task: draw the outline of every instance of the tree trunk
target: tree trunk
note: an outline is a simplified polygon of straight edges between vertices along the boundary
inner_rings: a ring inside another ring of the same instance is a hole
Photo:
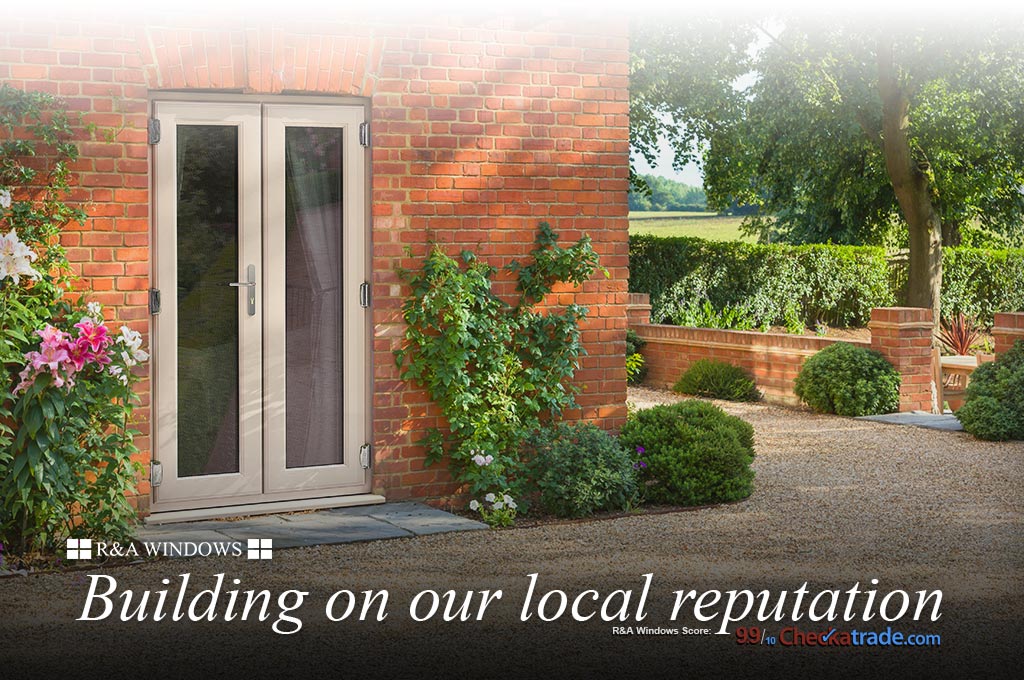
[[[942,247],[956,247],[962,245],[962,235],[959,222],[950,221],[942,223]]]
[[[909,97],[906,88],[900,81],[893,55],[893,42],[890,35],[879,38],[878,53],[879,87],[882,103],[882,138],[883,152],[889,177],[909,230],[908,304],[913,307],[932,308],[936,327],[940,318],[940,294],[942,271],[942,229],[941,220],[933,203],[927,176],[914,157],[908,134]]]

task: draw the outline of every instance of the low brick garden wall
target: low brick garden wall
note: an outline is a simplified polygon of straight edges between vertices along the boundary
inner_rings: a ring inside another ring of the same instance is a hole
[[[871,342],[794,335],[683,327],[650,323],[650,306],[647,294],[634,294],[630,296],[627,313],[629,325],[647,344],[642,350],[649,369],[644,383],[655,387],[670,388],[692,362],[705,358],[726,361],[750,371],[768,401],[794,405],[800,402],[793,392],[794,382],[805,359],[833,343],[843,341],[880,351],[900,372],[902,377],[900,411],[935,410],[935,388],[932,375],[932,313],[929,309],[909,308],[877,308],[872,311],[870,324]],[[996,314],[993,332],[997,354],[1007,351],[1016,339],[1024,339],[1024,313]]]

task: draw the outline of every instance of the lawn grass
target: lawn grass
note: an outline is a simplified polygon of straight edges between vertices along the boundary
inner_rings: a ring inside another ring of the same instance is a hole
[[[689,236],[722,241],[741,241],[754,242],[755,238],[743,235],[738,229],[744,218],[736,216],[720,216],[714,213],[688,212],[642,212],[634,211],[629,213],[631,234],[647,233],[657,236]]]

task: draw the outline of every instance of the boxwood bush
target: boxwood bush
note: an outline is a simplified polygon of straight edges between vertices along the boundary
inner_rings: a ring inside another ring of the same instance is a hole
[[[877,351],[838,341],[806,359],[796,379],[794,389],[797,396],[815,411],[846,416],[861,416],[895,412],[899,406],[899,389],[901,381],[899,372]]]
[[[742,368],[723,361],[702,359],[691,364],[673,387],[674,391],[685,394],[734,401],[759,401],[762,395],[757,388],[754,379]]]
[[[624,509],[634,501],[637,495],[637,477],[633,458],[622,448],[614,437],[592,424],[582,423],[562,423],[537,430],[526,439],[524,446],[526,460],[527,490],[533,494],[541,510],[562,517],[582,517],[599,511]]]
[[[1017,341],[1010,351],[998,356],[996,361],[980,365],[972,374],[966,391],[965,404],[955,413],[966,431],[981,439],[992,440],[1024,440],[1024,341]]]
[[[754,458],[753,428],[740,418],[726,414],[722,409],[708,402],[690,400],[676,404],[656,406],[633,413],[622,428],[619,442],[638,457],[637,463],[647,499],[654,502],[691,506],[739,500],[747,497],[752,493],[754,473],[750,466]]]

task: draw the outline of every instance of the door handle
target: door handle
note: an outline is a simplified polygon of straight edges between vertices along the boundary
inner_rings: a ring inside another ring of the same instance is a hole
[[[256,313],[256,285],[255,265],[251,264],[247,266],[247,275],[248,281],[242,282],[232,282],[227,285],[240,288],[247,288],[247,303],[248,307],[247,311],[249,316],[254,316]]]

